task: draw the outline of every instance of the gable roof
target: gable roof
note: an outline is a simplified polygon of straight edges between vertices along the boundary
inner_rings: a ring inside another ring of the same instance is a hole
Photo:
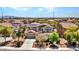
[[[52,27],[48,24],[44,24],[36,23],[32,23],[30,24],[26,24],[27,27],[36,27],[47,26]]]

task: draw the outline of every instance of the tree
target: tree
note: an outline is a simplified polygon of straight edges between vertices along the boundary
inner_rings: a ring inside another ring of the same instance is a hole
[[[75,40],[76,40],[74,36],[74,32],[76,31],[76,27],[68,27],[66,31],[64,32],[64,36],[66,40],[67,40],[69,44],[73,44],[71,43],[75,42]]]
[[[20,36],[21,38],[23,34],[21,30],[22,29],[17,29],[19,30],[15,32],[15,37],[19,37],[18,38],[17,42],[16,47],[20,47],[21,45],[21,41],[19,40]]]
[[[12,28],[10,27],[4,27],[1,31],[2,36],[5,38],[5,43],[6,41],[6,37],[9,37],[12,32]]]
[[[13,30],[13,28],[11,27],[5,27],[5,28],[8,32],[8,34],[11,34]]]
[[[68,30],[64,32],[64,35],[65,39],[70,43],[68,44],[72,44],[74,37],[74,32],[71,32]]]
[[[59,39],[59,34],[57,32],[53,32],[49,37],[49,39],[53,44],[53,42],[57,42]]]
[[[75,22],[77,23],[75,24],[79,26],[79,22]]]
[[[21,33],[19,29],[16,33],[16,37],[18,37],[18,43],[19,41],[20,36],[21,38]]]
[[[19,37],[18,38],[18,42],[19,40],[19,38],[22,37],[23,38],[24,37],[24,33],[26,29],[26,27],[25,26],[21,27],[21,26],[16,30],[18,31],[14,31],[13,34],[13,38]]]
[[[76,42],[78,42],[78,48],[79,46],[79,28],[75,33],[74,31],[74,35],[76,39]]]
[[[21,36],[23,39],[26,28],[25,26],[21,26],[23,27],[19,27],[19,31],[21,32]]]
[[[0,26],[0,35],[1,33],[4,28],[3,26]]]
[[[26,20],[21,21],[25,24],[27,24],[29,22]]]
[[[71,26],[70,26],[66,29],[69,30],[71,32],[72,32],[76,31],[77,27]]]
[[[33,22],[37,22],[38,24],[39,18],[33,18],[32,22],[33,20]]]
[[[12,34],[12,38],[15,39],[16,37],[16,33],[14,31]]]

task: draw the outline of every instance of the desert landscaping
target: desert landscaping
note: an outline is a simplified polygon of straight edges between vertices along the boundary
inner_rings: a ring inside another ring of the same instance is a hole
[[[10,49],[15,50],[76,50],[74,49],[79,47],[79,29],[78,29],[79,27],[78,22],[79,22],[77,18],[53,18],[55,19],[51,18],[22,18],[24,19],[20,18],[16,18],[8,19],[7,21],[7,18],[3,18],[5,19],[0,20],[0,49],[3,50],[1,49],[6,50],[12,50]],[[60,19],[62,20],[57,20]],[[66,20],[63,20],[64,19]]]

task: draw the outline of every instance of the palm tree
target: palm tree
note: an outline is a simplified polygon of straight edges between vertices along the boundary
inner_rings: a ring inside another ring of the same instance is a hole
[[[16,33],[14,31],[12,34],[12,38],[15,39],[16,37]]]
[[[14,37],[17,37],[18,38],[17,43],[17,47],[20,47],[21,44],[19,43],[21,42],[19,38],[22,37],[23,38],[24,37],[24,33],[26,29],[26,27],[20,27],[17,29],[19,30],[13,33]]]
[[[22,27],[20,26],[17,30],[19,31],[14,31],[12,37],[13,35],[13,39],[14,38],[18,37],[18,41],[19,43],[19,38],[22,37],[23,38],[24,37],[24,33],[26,29],[25,25],[24,27]]]
[[[26,28],[25,26],[21,27],[20,26],[19,31],[21,32],[21,36],[23,39]]]
[[[21,43],[20,45],[20,39],[19,39],[22,35],[21,31],[20,30],[19,28],[18,31],[17,31],[13,33],[15,39],[17,37],[18,38],[17,42],[16,47],[20,47]]]
[[[19,29],[16,33],[16,37],[18,37],[18,41],[19,43],[19,38],[20,38],[22,34]]]

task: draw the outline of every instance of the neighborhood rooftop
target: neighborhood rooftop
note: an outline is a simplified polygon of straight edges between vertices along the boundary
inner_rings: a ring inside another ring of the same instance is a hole
[[[61,22],[60,24],[64,27],[62,28],[74,27],[78,28],[79,27],[75,24],[66,22]]]

